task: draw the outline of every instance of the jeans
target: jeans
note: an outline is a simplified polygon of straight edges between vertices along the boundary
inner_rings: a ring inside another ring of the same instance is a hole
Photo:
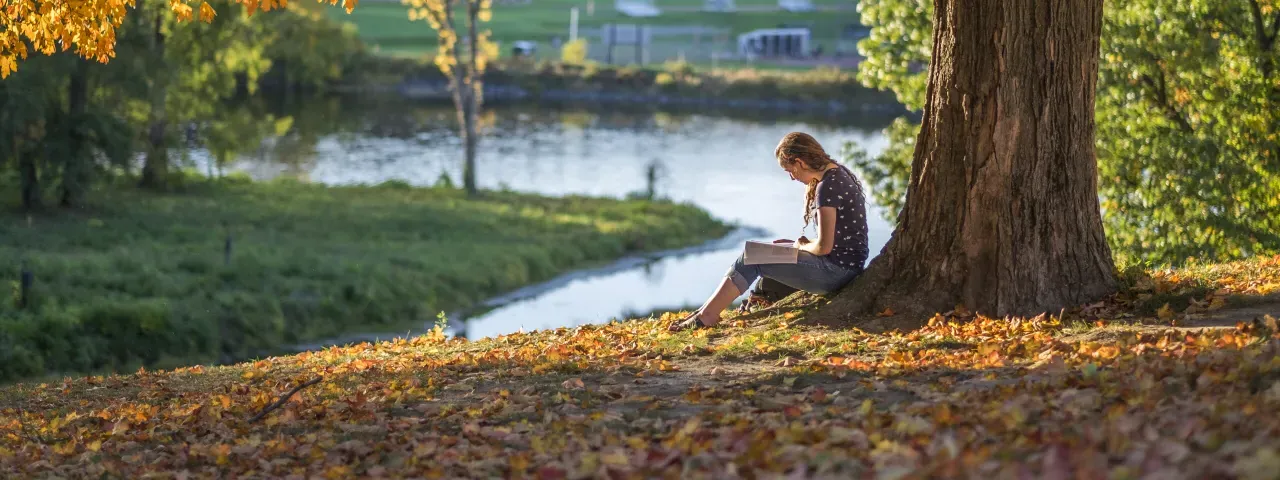
[[[733,283],[740,293],[746,292],[755,281],[762,277],[770,278],[793,288],[816,294],[826,294],[839,289],[862,273],[860,268],[851,269],[837,264],[824,257],[801,251],[795,264],[768,264],[746,265],[744,261],[744,254],[741,254],[726,275]]]

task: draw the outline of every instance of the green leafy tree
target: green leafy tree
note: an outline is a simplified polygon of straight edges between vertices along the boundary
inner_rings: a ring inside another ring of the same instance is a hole
[[[913,112],[925,108],[925,92],[928,80],[926,71],[931,58],[933,9],[932,0],[861,0],[857,7],[863,23],[872,27],[869,36],[858,42],[858,50],[866,59],[859,64],[857,77],[864,85],[894,92],[900,102]]]
[[[54,87],[62,71],[55,65],[63,59],[45,58],[38,61],[29,62],[30,67],[0,83],[0,170],[13,169],[17,171],[20,200],[23,208],[29,211],[42,207],[43,178],[47,182],[53,173],[42,151],[45,137],[49,126],[47,122],[58,105],[60,91]]]
[[[1264,0],[1177,1],[1165,0],[1138,0],[1110,5],[1104,25],[1098,95],[1100,177],[1111,242],[1134,261],[1178,263],[1189,258],[1229,259],[1280,250],[1280,75],[1276,71],[1280,56],[1276,40],[1280,24],[1280,2]]]
[[[1123,262],[1177,263],[1193,258],[1226,259],[1280,250],[1280,172],[1277,138],[1280,83],[1277,32],[1280,27],[1280,13],[1274,0],[1243,0],[1178,2],[1171,0],[1141,0],[1105,6],[1100,48],[1096,109],[1099,186],[1108,241]],[[930,2],[919,0],[865,0],[858,6],[873,33],[858,46],[869,58],[860,66],[859,77],[866,85],[893,91],[912,110],[921,108],[928,71],[910,66],[927,63],[932,26]],[[920,126],[898,120],[887,131],[891,146],[873,159],[852,151],[849,158],[863,173],[892,218],[898,215],[909,176],[910,155]]]
[[[0,166],[10,165],[18,170],[21,202],[26,209],[40,207],[45,191],[53,190],[60,206],[81,206],[96,172],[125,165],[128,160],[131,129],[111,107],[94,101],[92,94],[103,79],[100,70],[86,60],[69,55],[55,55],[27,63],[31,65],[0,83],[0,146]]]

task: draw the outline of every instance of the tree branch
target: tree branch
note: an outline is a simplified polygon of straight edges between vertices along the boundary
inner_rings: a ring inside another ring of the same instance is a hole
[[[1249,0],[1251,17],[1253,22],[1255,39],[1260,51],[1259,57],[1261,70],[1264,78],[1270,78],[1272,74],[1273,66],[1269,57],[1275,37],[1274,33],[1276,25],[1272,26],[1273,31],[1272,35],[1268,35],[1266,31],[1265,19],[1264,18],[1257,0]],[[1280,14],[1277,19],[1280,20]]]
[[[469,50],[468,79],[467,84],[468,88],[472,90],[471,95],[479,95],[479,92],[474,91],[478,82],[480,81],[480,72],[477,71],[477,59],[478,51],[480,47],[478,35],[477,18],[481,2],[480,0],[466,0],[467,6],[470,48]]]
[[[1183,131],[1189,133],[1195,130],[1189,123],[1173,105],[1169,103],[1167,93],[1167,86],[1162,72],[1159,78],[1159,84],[1150,76],[1144,73],[1140,78],[1144,84],[1148,85],[1152,91],[1155,97],[1153,101],[1164,110],[1167,117],[1172,121],[1178,124]]]
[[[1277,36],[1280,36],[1280,12],[1277,12],[1273,19],[1272,23],[1271,32],[1269,37],[1272,43],[1276,40]]]
[[[254,423],[265,417],[270,412],[280,407],[285,403],[295,394],[299,391],[305,388],[316,384],[323,380],[323,377],[317,377],[300,385],[299,385],[280,398],[275,402],[269,405],[253,417],[249,419],[248,423]]]
[[[1250,11],[1255,29],[1255,36],[1260,45],[1266,38],[1264,21],[1260,7],[1257,0],[1249,0],[1250,6]]]
[[[426,8],[428,15],[440,25],[441,31],[452,31],[452,25],[448,18],[446,18],[446,12],[448,7],[446,2],[445,11],[439,11],[432,9]]]

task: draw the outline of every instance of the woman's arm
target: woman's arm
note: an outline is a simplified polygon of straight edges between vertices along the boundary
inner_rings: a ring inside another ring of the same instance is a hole
[[[802,237],[797,245],[802,250],[818,256],[824,256],[830,253],[834,244],[834,239],[837,216],[836,207],[821,207],[817,209],[818,241],[812,241]]]

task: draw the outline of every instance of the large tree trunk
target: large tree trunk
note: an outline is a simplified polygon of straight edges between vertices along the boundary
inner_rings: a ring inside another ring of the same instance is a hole
[[[84,134],[81,122],[85,121],[88,98],[88,75],[87,60],[77,58],[68,85],[68,113],[65,118],[66,124],[64,128],[70,148],[70,154],[64,158],[59,204],[64,207],[73,207],[80,206],[84,194],[88,187],[92,161],[88,140]]]
[[[165,140],[167,127],[166,108],[166,98],[168,81],[165,52],[165,40],[162,30],[163,15],[158,15],[154,21],[154,31],[149,43],[152,55],[157,59],[158,68],[153,68],[153,80],[149,95],[150,108],[148,118],[147,150],[139,186],[144,188],[161,189],[165,187],[168,179],[169,165],[167,146]]]
[[[1114,266],[1101,221],[1094,144],[1094,97],[1103,4],[1100,0],[981,0],[960,5],[944,0],[936,0],[932,62],[922,128],[919,133],[905,205],[892,238],[864,273],[817,314],[824,321],[882,312],[887,308],[915,320],[959,306],[989,316],[1039,314],[1094,301],[1115,291]]]

